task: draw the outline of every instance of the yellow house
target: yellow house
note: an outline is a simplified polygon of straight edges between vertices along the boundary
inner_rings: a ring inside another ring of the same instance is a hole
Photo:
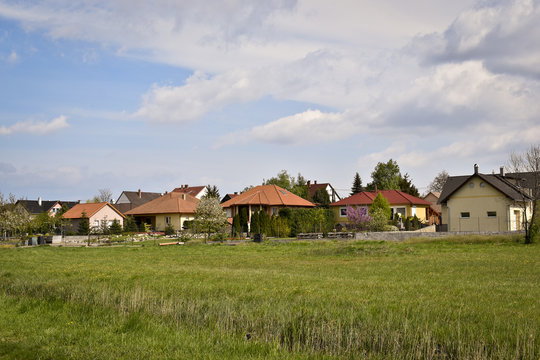
[[[392,213],[392,219],[395,214],[400,214],[402,217],[417,216],[421,222],[426,222],[428,210],[431,204],[425,200],[419,198],[405,193],[398,190],[382,190],[375,192],[370,192],[364,191],[330,204],[330,208],[334,210],[336,217],[338,223],[345,224],[349,222],[347,216],[347,206],[362,207],[369,209],[375,198],[379,193],[388,200]]]
[[[195,218],[195,214],[197,206],[200,200],[194,196],[183,192],[171,192],[126,212],[125,215],[132,215],[136,219],[137,223],[145,223],[150,225],[153,230],[158,231],[164,231],[169,224],[176,230],[180,230],[184,227],[184,222]]]
[[[438,200],[442,207],[442,223],[450,232],[498,232],[522,230],[526,209],[528,218],[532,209],[530,196],[518,188],[507,178],[502,174],[482,174],[477,171],[479,166],[475,165],[474,174],[469,176],[457,176],[449,177]]]

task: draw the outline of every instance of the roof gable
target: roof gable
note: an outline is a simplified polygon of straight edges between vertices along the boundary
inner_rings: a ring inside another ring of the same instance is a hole
[[[468,176],[457,176],[448,178],[444,186],[440,197],[437,204],[443,204],[457,191],[463,186],[475,177],[478,177],[487,183],[507,197],[515,201],[529,200],[530,196],[522,191],[509,181],[500,175],[494,174],[482,174],[479,173]]]
[[[39,200],[20,200],[16,202],[24,207],[30,214],[39,214],[43,212],[47,212],[58,203],[58,204],[62,205],[66,205],[69,209],[78,204],[78,201],[63,201],[57,200],[51,201],[45,200],[41,200],[41,205],[39,204]]]

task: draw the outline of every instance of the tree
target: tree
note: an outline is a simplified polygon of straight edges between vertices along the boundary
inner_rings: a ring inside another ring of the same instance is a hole
[[[353,182],[350,195],[354,195],[354,194],[362,192],[364,190],[362,185],[362,181],[360,176],[358,172],[356,172]]]
[[[94,197],[95,202],[111,202],[112,200],[112,193],[110,189],[98,189],[98,195]]]
[[[256,233],[260,233],[261,231],[260,223],[259,218],[259,212],[255,212],[251,215],[250,228],[250,233],[254,234]]]
[[[283,170],[278,173],[276,177],[273,177],[267,180],[263,180],[263,185],[276,185],[292,193],[305,199],[309,198],[309,190],[307,186],[307,182],[303,176],[299,173],[296,179],[292,176],[288,174],[287,170]]]
[[[413,185],[408,173],[406,173],[400,180],[399,187],[401,191],[410,195],[417,197],[421,196],[420,195],[417,188]]]
[[[522,195],[521,205],[523,210],[523,219],[525,231],[525,243],[532,243],[540,234],[540,219],[538,219],[538,201],[540,198],[540,145],[531,145],[528,150],[521,154],[515,153],[511,153],[507,168],[511,173],[506,175],[510,178],[513,178],[516,186]],[[530,210],[531,212],[530,221],[527,212],[529,202],[531,205]]]
[[[42,212],[32,220],[31,228],[37,233],[46,234],[53,232],[56,224],[55,217],[51,217],[48,212]]]
[[[109,229],[110,233],[113,234],[121,234],[123,229],[122,228],[122,227],[117,219],[114,219]]]
[[[372,220],[372,218],[368,213],[367,209],[364,207],[360,207],[347,205],[346,212],[347,210],[347,218],[352,225],[353,225],[356,230],[362,231],[367,229]]]
[[[446,170],[443,169],[442,171],[438,173],[431,183],[429,184],[428,188],[428,192],[442,192],[442,190],[449,176],[449,175]]]
[[[220,199],[220,196],[219,191],[216,185],[206,185],[207,191],[204,197],[209,198],[215,198]]]
[[[232,230],[232,235],[233,237],[240,236],[242,232],[242,226],[240,222],[240,216],[241,215],[237,214],[233,216]]]
[[[373,201],[369,211],[372,216],[375,217],[375,213],[378,211],[382,211],[382,212],[385,216],[386,220],[390,219],[391,215],[391,209],[388,200],[380,193],[379,192]]]
[[[123,231],[126,232],[137,232],[138,230],[136,222],[133,216],[132,215],[128,215],[124,220],[123,225]]]
[[[31,220],[27,211],[21,206],[16,204],[16,199],[13,194],[9,194],[8,198],[4,198],[3,194],[0,192],[0,230],[4,238],[8,235],[22,234],[30,226]]]
[[[399,190],[400,188],[401,175],[399,167],[396,161],[391,159],[386,163],[379,162],[376,166],[374,170],[371,174],[372,182],[367,185],[367,190],[372,191],[376,188],[379,190],[390,190],[395,189]]]
[[[316,190],[311,200],[314,203],[319,207],[324,208],[328,208],[330,203],[330,198],[328,192],[324,189],[320,189]]]
[[[81,216],[81,218],[79,222],[78,229],[77,233],[80,235],[87,235],[90,233],[89,220],[86,213],[84,211]]]
[[[198,204],[195,215],[195,221],[198,227],[203,230],[206,234],[206,240],[208,240],[211,233],[219,232],[222,231],[227,220],[226,214],[220,206],[219,199],[215,198],[202,198]]]

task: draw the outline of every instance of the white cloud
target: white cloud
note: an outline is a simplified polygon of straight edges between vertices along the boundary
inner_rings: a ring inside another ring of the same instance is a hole
[[[7,61],[12,64],[17,62],[19,59],[19,57],[17,53],[13,50],[7,58]]]
[[[480,5],[461,14],[444,33],[437,33],[417,38],[412,44],[410,50],[420,52],[427,61],[436,63],[454,61],[476,60],[483,61],[487,69],[493,72],[500,73],[518,74],[524,76],[540,77],[540,44],[537,40],[540,36],[540,6],[536,0],[512,0],[510,1],[496,1],[484,2]]]
[[[0,126],[0,135],[9,135],[15,133],[26,133],[38,135],[43,135],[58,131],[69,127],[66,116],[62,115],[56,118],[55,118],[49,122],[40,122],[32,121],[18,122],[10,126]]]

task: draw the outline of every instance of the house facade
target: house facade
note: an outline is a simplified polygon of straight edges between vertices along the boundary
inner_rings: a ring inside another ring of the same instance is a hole
[[[184,228],[184,222],[194,220],[197,206],[200,201],[199,199],[185,192],[176,192],[166,193],[158,198],[126,212],[126,215],[133,215],[138,225],[144,223],[149,225],[153,229],[157,231],[164,231],[166,227],[170,225],[176,230],[180,230]]]
[[[424,200],[397,190],[382,190],[374,192],[364,191],[350,196],[341,200],[330,204],[330,208],[334,211],[338,223],[343,224],[349,223],[347,216],[347,206],[359,207],[363,207],[369,210],[375,198],[379,193],[388,200],[392,213],[392,219],[397,213],[402,217],[417,216],[421,222],[426,222],[428,214],[428,210],[431,204]]]
[[[523,229],[524,216],[530,216],[532,208],[532,203],[529,195],[515,186],[511,180],[506,178],[503,173],[497,174],[482,174],[478,172],[478,166],[475,165],[473,174],[469,176],[453,176],[448,178],[440,197],[439,202],[442,206],[442,223],[448,231],[457,232],[473,232],[480,231],[493,232],[518,231]]]
[[[317,191],[321,189],[327,192],[331,203],[334,202],[341,200],[341,198],[334,188],[332,186],[330,183],[319,183],[315,180],[313,183],[310,181],[307,182],[308,192],[309,199],[313,199],[313,197]]]
[[[67,229],[76,232],[79,226],[80,222],[84,220],[83,215],[84,214],[88,220],[90,229],[95,231],[112,225],[113,221],[117,220],[123,227],[124,215],[110,204],[105,202],[100,203],[90,203],[78,204],[63,214],[63,218],[69,220],[69,224],[67,225]]]
[[[196,198],[200,200],[204,196],[207,194],[208,190],[206,186],[189,186],[186,184],[174,189],[172,192],[177,193],[185,193]]]

